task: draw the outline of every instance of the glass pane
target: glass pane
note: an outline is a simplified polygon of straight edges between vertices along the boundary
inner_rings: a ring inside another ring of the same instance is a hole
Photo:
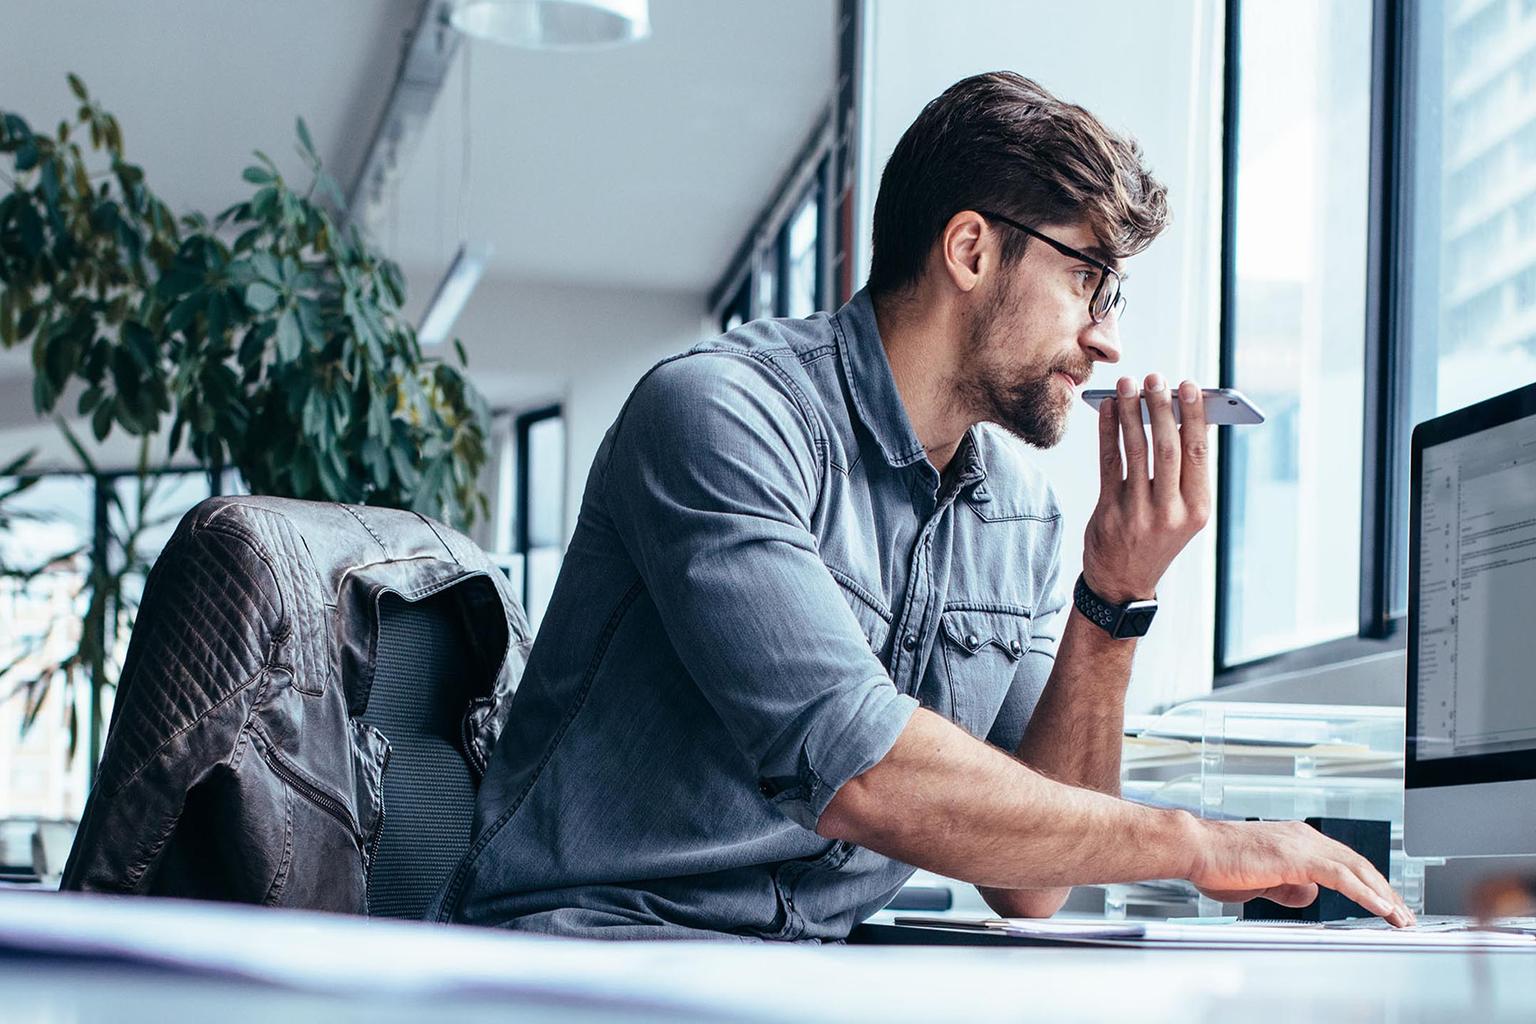
[[[25,584],[17,579],[0,579],[0,668],[15,666],[0,678],[0,814],[77,818],[85,798],[85,687],[78,687],[74,709],[81,724],[81,741],[72,759],[68,753],[70,705],[60,678],[54,676],[35,722],[23,738],[20,730],[27,706],[15,687],[37,678],[76,649],[86,608],[82,590],[89,573],[88,545],[93,533],[94,482],[83,475],[50,475],[6,504],[6,511],[27,517],[12,521],[8,530],[0,531],[0,559],[13,569],[44,569]]]
[[[1241,6],[1238,177],[1236,203],[1235,383],[1270,416],[1263,426],[1227,430],[1232,469],[1229,576],[1225,583],[1228,665],[1355,633],[1358,627],[1363,372],[1368,172],[1371,4],[1368,0],[1246,0]]]
[[[777,277],[774,254],[771,246],[762,260],[755,276],[755,298],[752,318],[768,316],[778,316],[783,314],[777,307]]]
[[[527,613],[531,627],[536,631],[548,606],[561,565],[561,551],[557,548],[538,548],[529,551],[527,558]]]
[[[530,547],[558,546],[562,544],[564,491],[565,427],[563,418],[557,415],[539,420],[529,425],[527,433],[528,497],[528,543]]]
[[[785,230],[787,278],[786,285],[787,299],[785,315],[794,318],[806,317],[817,310],[817,301],[819,204],[817,191],[812,190],[803,200],[790,220]]]
[[[151,565],[172,535],[184,514],[210,494],[207,473],[194,471],[161,473],[145,479],[143,496],[146,503],[143,513],[143,527],[136,541],[136,558]],[[121,514],[114,509],[112,517],[113,529],[120,537],[139,519],[140,483],[136,475],[116,478],[116,491],[122,507]]]
[[[1415,423],[1536,381],[1536,1],[1492,0],[1485,2],[1428,0],[1420,5],[1417,76],[1419,104],[1412,124],[1414,207],[1412,275],[1410,421]],[[1398,564],[1395,611],[1406,608],[1406,566]],[[1409,468],[1405,458],[1398,484],[1399,508],[1406,508]],[[1407,516],[1401,522],[1400,550],[1407,551]]]

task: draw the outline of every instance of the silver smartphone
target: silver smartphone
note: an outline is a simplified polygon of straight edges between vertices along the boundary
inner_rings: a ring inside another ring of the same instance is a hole
[[[1202,388],[1207,423],[1213,425],[1249,425],[1262,423],[1266,420],[1263,412],[1238,390],[1229,388]],[[1082,392],[1082,400],[1097,412],[1102,402],[1118,396],[1114,389],[1089,389]],[[1180,408],[1175,389],[1172,403],[1175,422],[1181,422]],[[1144,400],[1142,405],[1143,423],[1150,422],[1149,410]]]

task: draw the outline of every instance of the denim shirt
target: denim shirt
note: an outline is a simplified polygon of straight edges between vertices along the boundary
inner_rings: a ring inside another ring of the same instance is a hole
[[[479,797],[472,846],[438,898],[437,919],[597,937],[733,937],[836,941],[889,900],[913,869],[884,855],[815,833],[817,820],[842,785],[884,758],[919,705],[1012,752],[1054,664],[1065,604],[1058,581],[1061,517],[1054,494],[1019,442],[990,424],[971,428],[943,476],[928,461],[900,400],[867,294],[861,292],[834,315],[752,322],[657,365],[637,384],[597,453],[562,569]]]

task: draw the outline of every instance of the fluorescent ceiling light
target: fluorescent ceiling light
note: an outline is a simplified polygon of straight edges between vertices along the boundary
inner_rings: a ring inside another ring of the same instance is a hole
[[[430,301],[417,332],[418,342],[424,346],[440,344],[445,341],[475,286],[483,274],[491,249],[491,245],[463,243],[459,248],[449,268]]]
[[[455,29],[470,36],[506,45],[540,50],[573,50],[605,48],[642,40],[650,35],[648,0],[460,0],[450,13],[450,22]]]

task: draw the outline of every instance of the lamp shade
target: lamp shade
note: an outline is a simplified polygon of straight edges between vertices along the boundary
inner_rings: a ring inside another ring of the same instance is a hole
[[[459,0],[450,13],[450,22],[455,29],[473,37],[507,45],[539,50],[574,50],[606,48],[644,39],[650,34],[648,0]]]

